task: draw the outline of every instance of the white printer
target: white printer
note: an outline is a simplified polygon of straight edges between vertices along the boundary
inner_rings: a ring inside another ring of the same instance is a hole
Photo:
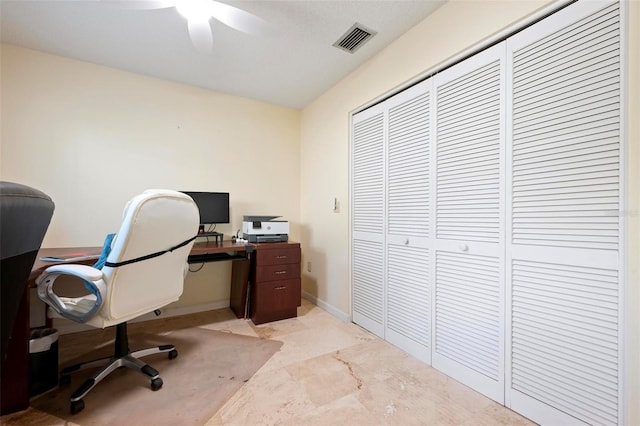
[[[289,225],[289,221],[280,221],[274,220],[281,216],[243,216],[243,225],[242,223],[243,239],[244,239],[251,243],[278,242],[284,242],[288,241]]]

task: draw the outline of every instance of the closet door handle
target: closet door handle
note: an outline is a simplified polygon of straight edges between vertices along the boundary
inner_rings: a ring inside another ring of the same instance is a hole
[[[469,250],[469,246],[468,245],[463,243],[464,244],[460,244],[459,247],[461,251],[466,252]]]
[[[410,242],[408,238],[407,237],[404,241],[404,245],[409,245],[409,241]]]

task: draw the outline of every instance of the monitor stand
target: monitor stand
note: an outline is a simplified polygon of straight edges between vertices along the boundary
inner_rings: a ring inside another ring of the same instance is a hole
[[[200,237],[207,237],[207,238],[211,237],[215,237],[216,244],[217,242],[218,244],[218,239],[221,244],[223,241],[223,235],[222,233],[214,232],[199,232],[197,236]]]

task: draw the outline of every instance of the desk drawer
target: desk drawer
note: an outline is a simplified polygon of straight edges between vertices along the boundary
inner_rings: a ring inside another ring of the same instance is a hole
[[[294,263],[292,264],[272,265],[260,266],[256,266],[256,273],[255,282],[260,283],[268,281],[282,280],[285,279],[300,278],[300,263]]]
[[[297,279],[291,279],[258,283],[253,286],[251,292],[251,319],[256,324],[280,320],[297,316],[297,308],[300,304],[301,296],[301,282],[299,278]]]
[[[265,265],[272,265],[289,264],[294,263],[299,264],[301,256],[300,249],[299,247],[290,248],[286,247],[282,248],[263,250],[258,250],[256,253],[256,266]]]
[[[260,307],[262,312],[278,312],[299,306],[301,297],[301,285],[299,277],[298,279],[292,279],[259,283],[255,287],[255,304]]]

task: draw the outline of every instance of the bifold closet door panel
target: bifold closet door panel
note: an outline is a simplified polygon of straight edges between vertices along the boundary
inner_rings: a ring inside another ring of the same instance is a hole
[[[435,110],[433,115],[435,134],[433,182],[435,249],[432,277],[435,284],[434,299],[432,350],[432,365],[439,370],[499,402],[504,402],[504,179],[505,44],[500,43],[438,74],[434,79]]]
[[[382,106],[375,106],[354,116],[352,120],[352,178],[352,302],[353,322],[360,325],[380,337],[384,337],[384,293],[384,279],[385,275],[384,248],[385,171],[384,158],[386,131],[386,116]]]
[[[386,257],[387,263],[386,286],[386,316],[385,339],[425,362],[431,363],[430,334],[431,310],[431,290],[429,268],[430,244],[430,189],[431,91],[432,81],[426,80],[396,95],[385,102],[388,117],[387,150],[387,186],[386,208],[387,218]]]
[[[618,2],[579,1],[509,38],[507,45],[508,72],[513,75],[509,89],[510,131],[508,211],[507,276],[509,298],[507,311],[510,334],[506,402],[508,406],[537,422],[545,424],[620,424],[622,383],[622,306],[620,218],[621,200],[621,117],[620,12]]]

